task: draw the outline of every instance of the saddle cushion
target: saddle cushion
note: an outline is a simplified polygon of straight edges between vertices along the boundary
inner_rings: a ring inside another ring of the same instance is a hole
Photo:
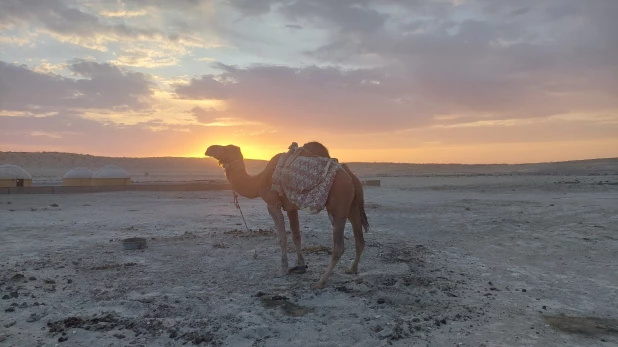
[[[272,177],[272,190],[276,191],[280,196],[284,196],[298,208],[314,214],[319,213],[325,206],[337,171],[341,168],[336,159],[321,157],[316,157],[300,156],[295,153],[284,153],[280,157]]]

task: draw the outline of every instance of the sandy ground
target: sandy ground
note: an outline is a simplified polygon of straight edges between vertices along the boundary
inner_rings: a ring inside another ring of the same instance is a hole
[[[331,233],[326,215],[300,215],[309,272],[275,279],[280,251],[263,201],[240,199],[251,232],[246,232],[229,192],[123,192],[74,195],[0,195],[0,346],[175,346],[180,345],[261,346],[618,346],[618,176],[491,176],[482,177],[436,177],[382,178],[383,187],[366,187],[366,206],[371,225],[358,276],[343,274],[355,254],[351,230],[347,230],[346,253],[324,291],[309,289],[328,263]],[[147,250],[123,251],[119,240],[134,236],[148,237]]]

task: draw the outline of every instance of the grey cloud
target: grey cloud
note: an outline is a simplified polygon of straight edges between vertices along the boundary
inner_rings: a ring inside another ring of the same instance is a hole
[[[214,79],[212,75],[205,75],[198,79],[193,78],[188,85],[177,85],[175,90],[179,97],[185,99],[214,99],[223,100],[228,98],[226,89],[222,83]]]
[[[74,79],[52,74],[46,74],[34,72],[24,65],[16,65],[0,61],[0,110],[18,111],[39,109],[43,112],[63,110],[74,108],[105,108],[124,107],[130,109],[142,109],[148,107],[148,99],[152,94],[152,82],[146,74],[124,71],[113,65],[80,60],[76,60],[68,63],[68,68],[79,78]]]
[[[394,130],[399,127],[425,122],[428,118],[427,105],[413,100],[411,105],[399,100],[402,90],[397,90],[396,76],[389,76],[389,71],[360,69],[352,70],[344,70],[333,67],[325,68],[317,67],[295,68],[280,66],[256,66],[247,68],[219,65],[222,71],[216,78],[222,81],[218,86],[217,93],[225,93],[228,98],[228,107],[225,115],[280,126],[286,128],[299,126],[305,129],[318,129],[326,132],[337,133],[369,132]],[[189,85],[176,87],[176,92],[180,97],[195,99],[211,98],[214,93],[209,82],[204,85],[203,81],[212,81],[213,76],[205,76],[199,79],[193,79]]]
[[[346,32],[371,32],[380,29],[388,19],[389,15],[380,12],[359,2],[341,1],[332,1],[324,0],[322,1],[297,1],[281,6],[279,10],[289,18],[293,20],[311,20],[325,23],[332,27],[339,28]]]
[[[177,42],[181,35],[175,32],[167,33],[159,29],[135,27],[124,23],[105,23],[97,16],[85,12],[76,7],[69,7],[66,2],[58,0],[0,0],[0,21],[15,24],[24,23],[28,25],[40,25],[51,33],[65,37],[71,37],[72,42],[81,44],[87,47],[101,49],[100,45],[106,40],[120,41],[129,39],[134,40],[138,39],[167,40],[171,42]],[[165,2],[152,2],[160,5]],[[192,1],[184,0],[184,4]]]
[[[343,63],[358,55],[372,55],[380,57],[383,64],[395,70],[408,81],[401,91],[438,102],[452,112],[471,111],[500,113],[494,117],[537,115],[549,115],[561,112],[567,112],[603,110],[618,106],[618,84],[615,71],[618,60],[618,43],[614,36],[618,29],[614,14],[618,12],[618,1],[602,0],[583,4],[576,0],[530,1],[514,2],[510,1],[476,0],[457,6],[443,1],[440,8],[444,15],[417,18],[415,11],[422,2],[399,3],[402,7],[410,10],[410,20],[399,24],[400,30],[357,32],[353,34],[334,31],[330,42],[310,53],[313,57],[332,62]],[[575,20],[563,21],[554,12],[549,18],[546,11],[561,9]],[[475,19],[457,20],[460,11],[476,14]],[[585,102],[583,97],[572,98],[573,95],[587,95],[596,102]],[[501,15],[518,14],[506,20]]]

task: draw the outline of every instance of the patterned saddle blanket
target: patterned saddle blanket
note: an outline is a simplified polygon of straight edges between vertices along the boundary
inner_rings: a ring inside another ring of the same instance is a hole
[[[283,153],[280,158],[274,171],[272,178],[272,190],[276,191],[280,196],[285,195],[287,199],[299,208],[315,215],[325,208],[326,202],[337,172],[341,167],[338,163],[337,159],[331,158],[302,156],[303,148],[297,148],[287,153]]]

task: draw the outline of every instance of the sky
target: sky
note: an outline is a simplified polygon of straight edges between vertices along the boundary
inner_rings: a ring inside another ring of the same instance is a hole
[[[321,141],[339,161],[439,163],[516,163],[618,157],[618,0],[141,0],[0,0],[0,151],[56,151],[124,157],[179,156],[203,157],[206,148],[213,144],[240,146],[246,158],[267,159],[285,150],[293,142]]]

